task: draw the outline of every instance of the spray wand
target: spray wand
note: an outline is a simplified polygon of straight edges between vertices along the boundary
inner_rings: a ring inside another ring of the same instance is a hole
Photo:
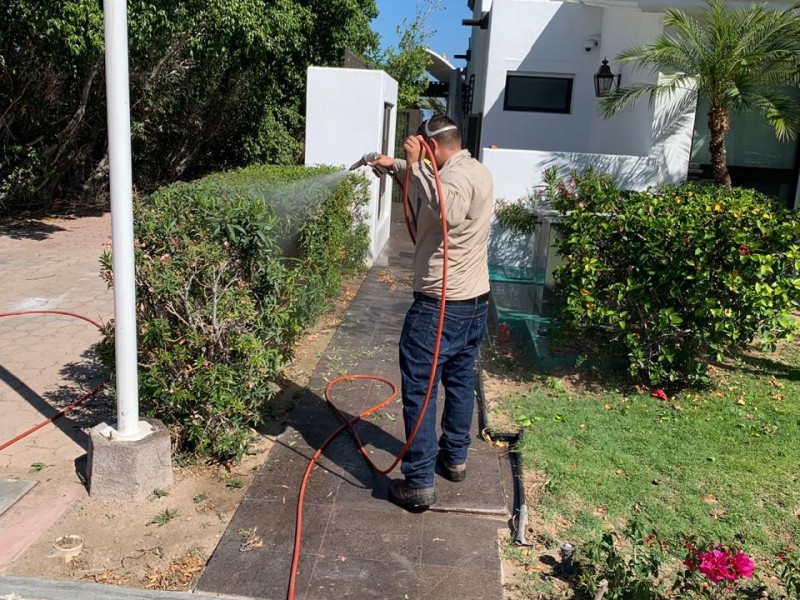
[[[365,154],[355,163],[349,168],[350,172],[358,168],[365,166],[370,162],[377,160],[381,155],[379,152],[371,152]]]
[[[407,198],[406,187],[408,182],[406,176],[406,181],[402,181],[393,170],[377,165],[372,167],[373,173],[378,177],[385,175],[390,175],[403,191],[403,196],[404,200],[403,204],[405,220],[409,236],[413,243],[416,243],[415,233],[417,225],[415,213],[409,209]],[[353,171],[361,167],[366,166],[371,162],[378,160],[382,155],[378,152],[370,152],[365,154],[349,168],[349,171]]]

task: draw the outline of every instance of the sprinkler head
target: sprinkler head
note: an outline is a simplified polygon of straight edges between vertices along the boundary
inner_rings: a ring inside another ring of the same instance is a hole
[[[567,577],[572,575],[574,571],[574,566],[573,564],[576,547],[571,543],[566,541],[561,544],[560,550],[561,554],[561,562],[560,569],[562,574]]]

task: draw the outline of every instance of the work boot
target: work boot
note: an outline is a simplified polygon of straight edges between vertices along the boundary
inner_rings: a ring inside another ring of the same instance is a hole
[[[394,503],[403,508],[410,510],[424,510],[436,503],[436,497],[434,487],[417,488],[411,487],[404,479],[395,479],[389,482],[389,499]]]
[[[437,463],[443,476],[450,481],[455,482],[461,482],[465,480],[466,476],[466,463],[458,464],[450,464],[446,462],[440,453],[437,457]]]

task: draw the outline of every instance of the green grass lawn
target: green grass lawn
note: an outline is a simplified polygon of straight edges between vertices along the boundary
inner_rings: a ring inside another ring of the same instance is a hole
[[[542,471],[548,480],[538,506],[532,507],[546,523],[558,524],[559,536],[581,544],[598,539],[606,529],[622,530],[627,522],[636,518],[668,539],[684,533],[715,541],[738,544],[762,565],[789,543],[798,544],[800,533],[800,346],[794,343],[775,355],[748,355],[735,363],[715,367],[711,390],[683,392],[664,401],[651,397],[648,391],[628,389],[608,374],[598,374],[600,386],[566,385],[556,376],[534,385],[528,393],[503,399],[500,409],[526,430],[523,452],[525,468]]]

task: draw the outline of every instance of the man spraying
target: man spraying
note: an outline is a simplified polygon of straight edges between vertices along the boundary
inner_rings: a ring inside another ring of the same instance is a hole
[[[488,238],[493,199],[493,184],[490,172],[461,147],[462,140],[456,124],[447,117],[439,115],[425,122],[417,134],[404,140],[405,161],[382,155],[367,164],[372,167],[392,171],[401,182],[409,169],[408,197],[415,216],[414,301],[406,316],[399,344],[404,424],[407,437],[419,418],[429,384],[442,294],[444,242],[433,167],[423,159],[434,161],[439,170],[448,230],[448,271],[444,323],[431,401],[418,430],[403,459],[401,470],[406,478],[390,481],[389,496],[393,502],[407,509],[423,510],[436,502],[434,479],[436,466],[445,478],[457,482],[465,480],[468,448],[471,442],[470,432],[475,402],[473,373],[476,355],[486,330],[488,309],[489,283],[487,256]],[[445,403],[439,440],[436,435],[436,392],[440,380],[445,390]],[[426,157],[421,138],[431,147],[434,156]]]

